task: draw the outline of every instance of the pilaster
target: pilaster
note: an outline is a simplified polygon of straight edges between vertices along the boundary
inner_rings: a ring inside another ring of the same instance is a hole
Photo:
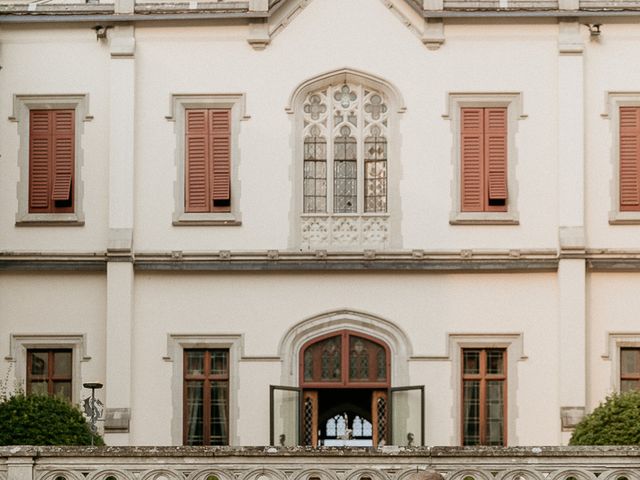
[[[106,363],[105,393],[106,403],[105,428],[106,442],[111,445],[126,445],[132,442],[129,432],[129,421],[131,409],[132,355],[134,275],[132,256],[134,217],[134,170],[135,42],[135,31],[133,25],[115,26],[110,33],[110,96],[109,179],[109,227],[107,275]]]
[[[33,473],[34,459],[30,456],[17,456],[13,457],[7,458],[6,464],[7,468],[7,480],[33,480],[34,477]]]
[[[586,268],[584,256],[586,245],[584,226],[584,62],[583,54],[584,45],[578,21],[561,19],[559,23],[558,60],[558,175],[557,181],[559,241],[560,259],[558,272],[559,294],[559,323],[558,332],[559,364],[559,401],[562,432],[559,439],[561,445],[569,441],[572,427],[583,417],[586,401]],[[570,7],[569,2],[560,2],[565,7]]]

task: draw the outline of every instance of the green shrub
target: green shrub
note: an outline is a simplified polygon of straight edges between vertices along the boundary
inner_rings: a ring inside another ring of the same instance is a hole
[[[89,426],[79,409],[69,403],[63,399],[41,395],[31,395],[17,394],[0,401],[0,445],[90,445],[92,434]],[[94,445],[104,445],[102,438],[98,435],[94,435]]]
[[[570,441],[570,445],[640,445],[640,391],[632,391],[619,394],[615,393],[607,397],[604,403],[600,404],[592,413],[584,418],[577,426]]]

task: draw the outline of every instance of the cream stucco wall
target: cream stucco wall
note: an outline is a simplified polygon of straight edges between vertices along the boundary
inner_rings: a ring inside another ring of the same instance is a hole
[[[588,271],[592,257],[617,249],[637,261],[638,225],[609,225],[614,171],[611,120],[604,117],[606,92],[640,92],[640,63],[636,51],[640,28],[635,20],[607,22],[599,41],[591,41],[584,25],[552,19],[446,19],[445,42],[438,50],[428,50],[415,33],[380,0],[314,0],[282,27],[263,51],[246,42],[251,28],[244,20],[205,22],[141,22],[108,30],[108,40],[97,40],[90,24],[1,25],[0,37],[0,249],[0,297],[0,358],[11,357],[11,335],[84,334],[88,359],[80,364],[82,381],[104,381],[106,407],[131,408],[131,433],[109,434],[111,444],[180,444],[176,399],[183,387],[168,342],[171,335],[232,335],[239,346],[234,381],[232,443],[250,446],[269,442],[268,385],[294,383],[279,349],[288,331],[301,321],[329,312],[348,310],[388,320],[411,339],[404,382],[426,386],[426,444],[457,444],[459,386],[456,336],[467,335],[486,346],[501,336],[519,344],[517,356],[510,353],[508,422],[510,445],[567,443],[569,432],[561,432],[561,407],[593,408],[608,392],[617,388],[617,350],[623,341],[639,345],[637,272]],[[345,68],[362,72],[388,83],[398,92],[407,111],[394,113],[392,188],[400,254],[415,255],[414,271],[378,270],[366,273],[308,270],[273,272],[189,271],[144,272],[140,264],[151,251],[170,257],[150,268],[197,268],[181,262],[182,252],[257,251],[295,251],[298,200],[295,116],[285,111],[296,88],[317,75]],[[13,115],[13,95],[83,94],[91,117],[82,124],[84,226],[17,226],[20,139]],[[177,134],[170,103],[174,94],[242,94],[247,116],[239,122],[237,167],[240,190],[233,193],[241,215],[241,226],[174,226]],[[518,225],[451,225],[449,221],[455,197],[454,133],[449,115],[449,93],[514,93],[521,116],[513,126],[515,182],[508,193],[517,206]],[[412,249],[451,253],[457,273],[417,272],[422,256]],[[532,272],[540,260],[525,257],[518,273],[504,273],[528,249],[554,257],[544,272]],[[485,273],[470,273],[480,268],[472,251],[508,251]],[[78,254],[92,254],[95,272],[74,272]],[[53,267],[37,258],[64,251]],[[10,359],[0,366],[0,375],[12,364]]]

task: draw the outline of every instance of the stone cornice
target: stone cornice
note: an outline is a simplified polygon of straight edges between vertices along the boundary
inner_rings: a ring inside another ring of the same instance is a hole
[[[112,250],[93,252],[26,252],[0,251],[0,271],[31,271],[35,270],[52,271],[105,271],[108,262],[131,262],[138,271],[239,271],[253,272],[322,271],[367,271],[376,272],[393,271],[445,273],[520,272],[550,272],[557,270],[559,262],[564,259],[585,260],[587,269],[594,271],[640,272],[640,250],[624,249],[599,249],[558,251],[553,249],[521,250],[493,250],[471,249],[430,251],[426,250],[382,251],[369,250],[349,252],[341,252],[320,250],[305,252],[282,250],[238,251],[225,250],[202,252],[173,251],[139,252]]]
[[[269,0],[267,9],[263,11],[252,9],[248,0],[240,1],[206,2],[191,2],[187,1],[150,3],[135,3],[134,13],[124,14],[116,14],[112,5],[96,4],[19,3],[0,2],[0,23],[61,22],[111,22],[111,23],[166,20],[173,21],[225,20],[243,18],[249,21],[259,19],[269,19],[284,6],[301,0]],[[443,9],[426,8],[424,0],[403,0],[417,13],[427,19],[466,18],[579,18],[640,16],[640,2],[624,0],[602,2],[602,5],[590,3],[588,7],[571,10],[559,8],[558,2],[548,1],[536,4],[536,1],[518,3],[516,8],[499,7],[497,2],[485,2],[487,6],[477,6],[479,2],[474,2],[474,8],[460,7],[461,2],[457,1],[451,5],[445,0]]]

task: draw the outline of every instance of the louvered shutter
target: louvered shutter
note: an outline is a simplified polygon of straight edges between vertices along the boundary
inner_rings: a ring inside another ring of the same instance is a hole
[[[486,172],[488,191],[488,200],[503,200],[506,205],[507,195],[507,108],[484,108],[484,143]]]
[[[620,210],[625,211],[635,211],[640,210],[640,107],[620,107],[620,149],[619,153],[620,161]]]
[[[470,212],[483,210],[483,200],[484,196],[483,185],[483,154],[484,150],[483,143],[484,139],[483,128],[484,113],[482,108],[461,108],[461,210]]]
[[[30,110],[29,137],[29,212],[44,212],[48,211],[50,204],[49,194],[51,182],[52,142],[51,130],[52,131],[51,111],[41,110]]]
[[[213,207],[214,211],[230,211],[230,198],[231,152],[231,111],[228,109],[213,109],[209,111],[210,131],[211,161],[212,165],[211,174],[212,193]]]
[[[71,193],[74,165],[74,110],[61,110],[52,112],[52,116],[53,130],[52,134],[53,154],[53,177],[52,200],[57,201],[67,201],[71,199]]]
[[[209,154],[207,129],[208,125],[208,111],[204,109],[186,110],[185,167],[185,212],[208,212],[210,200],[209,174]]]

